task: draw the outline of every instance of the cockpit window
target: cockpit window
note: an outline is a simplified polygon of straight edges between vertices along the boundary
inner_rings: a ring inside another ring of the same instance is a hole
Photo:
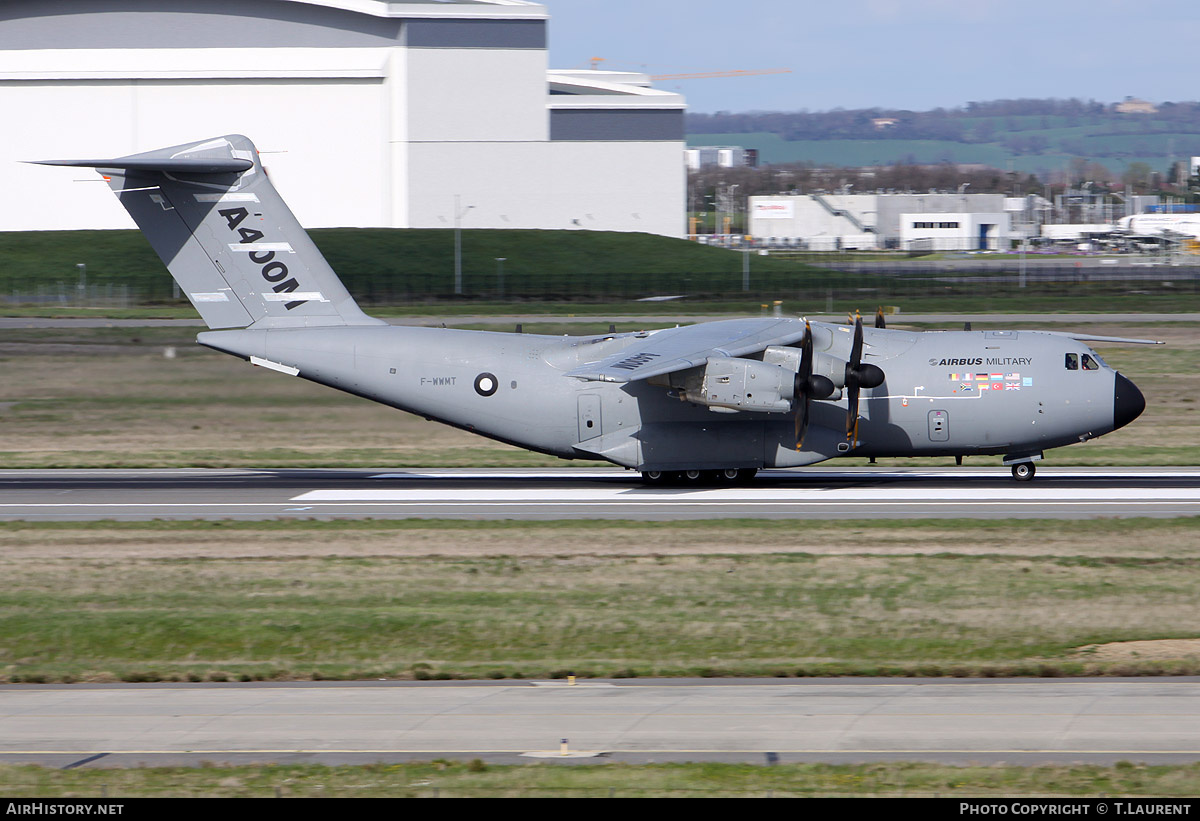
[[[1082,355],[1083,370],[1099,370],[1100,366],[1090,355],[1086,353]]]
[[[1078,355],[1074,353],[1067,353],[1065,356],[1065,367],[1069,370],[1078,370],[1079,366]]]

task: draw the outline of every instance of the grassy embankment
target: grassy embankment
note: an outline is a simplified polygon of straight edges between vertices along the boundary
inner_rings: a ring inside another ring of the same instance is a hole
[[[897,305],[906,312],[1056,311],[1068,305],[1071,312],[1200,310],[1200,293],[1186,283],[1165,282],[1150,275],[1136,282],[1032,283],[1025,289],[986,280],[955,284],[921,275],[886,276],[828,271],[818,259],[808,262],[750,255],[750,291],[742,292],[743,253],[658,236],[606,232],[489,230],[463,231],[464,296],[454,297],[452,230],[320,229],[311,234],[351,292],[374,314],[531,313],[609,315],[662,313],[664,303],[636,301],[653,296],[684,296],[669,309],[681,313],[757,313],[761,304],[783,299],[789,313],[854,310],[873,311],[877,304]],[[196,316],[184,301],[173,299],[170,277],[137,231],[0,232],[0,295],[35,294],[40,286],[43,302],[11,305],[5,313],[21,315],[90,316]],[[90,287],[127,286],[135,296],[131,305],[99,309],[77,305],[78,263],[85,263]],[[497,258],[503,258],[503,290]],[[1008,259],[1014,273],[1018,262]]]

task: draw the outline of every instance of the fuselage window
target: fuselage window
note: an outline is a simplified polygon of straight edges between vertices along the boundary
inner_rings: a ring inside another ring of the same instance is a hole
[[[1078,370],[1079,366],[1078,355],[1074,353],[1067,353],[1065,357],[1065,367],[1069,370]]]
[[[1082,356],[1083,370],[1099,370],[1100,366],[1089,354],[1083,354]]]

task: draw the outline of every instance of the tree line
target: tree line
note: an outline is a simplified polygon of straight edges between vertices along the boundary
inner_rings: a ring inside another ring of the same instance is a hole
[[[1012,142],[1014,150],[1020,144],[1021,153],[1037,153],[1050,147],[1048,139],[1035,133],[1021,136],[1021,132],[1035,132],[1067,127],[1111,125],[1111,130],[1097,135],[1151,134],[1200,129],[1200,102],[1167,102],[1158,104],[1156,114],[1123,114],[1116,111],[1116,104],[1074,99],[1025,99],[970,102],[959,108],[938,108],[928,111],[883,108],[835,109],[829,111],[688,113],[687,132],[699,134],[773,133],[788,141],[839,139],[933,139],[967,143]]]
[[[1188,178],[1180,162],[1166,175],[1154,171],[1144,162],[1132,162],[1118,175],[1099,163],[1077,156],[1062,170],[1044,176],[1008,171],[980,165],[898,163],[872,167],[829,167],[806,163],[779,164],[760,167],[723,168],[712,166],[688,172],[689,211],[730,210],[722,204],[724,200],[759,195],[833,193],[912,193],[931,192],[992,193],[1015,197],[1034,195],[1050,198],[1069,189],[1097,194],[1112,193],[1155,194],[1186,198],[1190,202],[1200,202],[1200,178]]]

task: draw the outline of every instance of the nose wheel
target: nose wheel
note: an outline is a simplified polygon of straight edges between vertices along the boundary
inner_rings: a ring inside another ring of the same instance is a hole
[[[1035,463],[1029,462],[1023,462],[1011,465],[1011,470],[1013,478],[1018,481],[1029,481],[1034,478],[1036,471]]]

